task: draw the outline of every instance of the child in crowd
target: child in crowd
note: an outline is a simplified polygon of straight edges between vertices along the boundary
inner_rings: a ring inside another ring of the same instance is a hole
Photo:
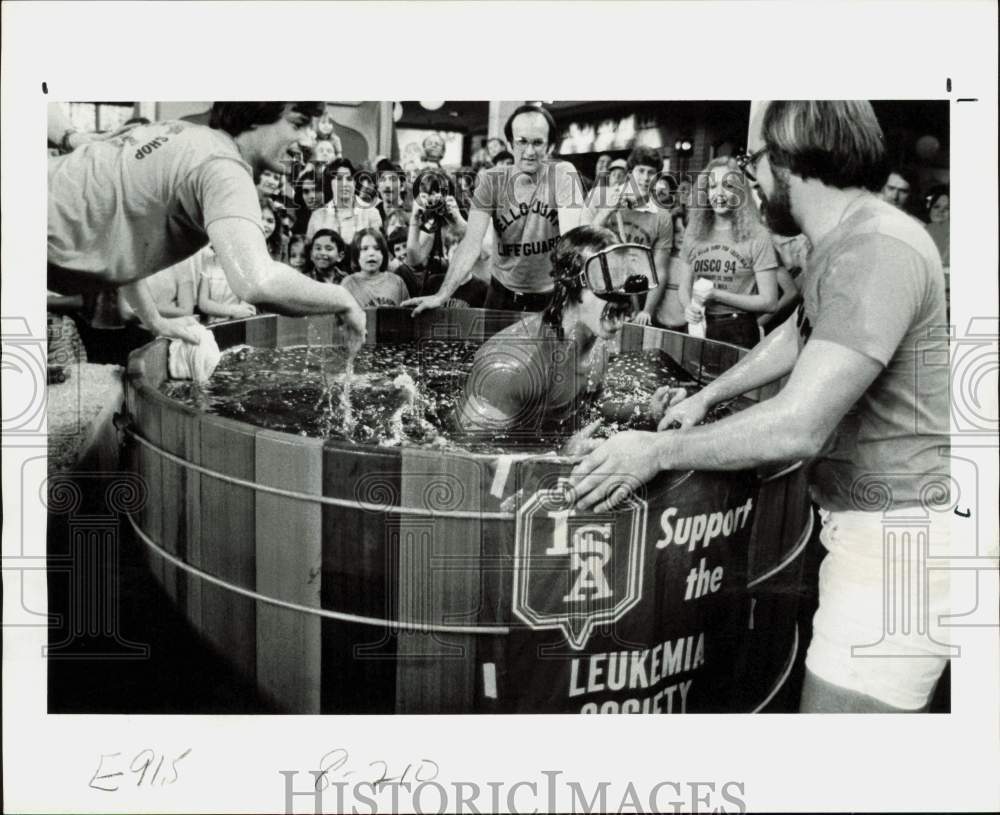
[[[389,259],[387,267],[388,271],[395,273],[403,280],[411,296],[419,296],[421,289],[423,276],[418,277],[407,262],[407,251],[408,233],[407,229],[400,227],[392,231],[388,236],[387,243],[389,255]]]
[[[351,249],[352,265],[357,271],[347,277],[343,284],[363,308],[382,306],[397,306],[410,295],[402,278],[396,274],[387,270],[389,255],[387,244],[380,230],[368,228],[357,231]]]
[[[305,273],[305,269],[307,260],[307,244],[304,235],[299,235],[293,234],[289,240],[288,251],[288,264],[293,268],[301,272]]]
[[[261,221],[265,240],[271,260],[282,261],[283,242],[282,238],[283,230],[280,228],[274,206],[269,201],[265,200],[261,202]]]
[[[325,165],[339,156],[334,145],[329,139],[319,139],[314,146],[312,152],[312,161],[314,165]]]
[[[340,235],[333,229],[321,229],[316,232],[311,241],[307,243],[306,254],[307,260],[303,271],[309,276],[320,282],[335,283],[343,283],[346,274],[341,267],[342,262],[346,259],[347,247]]]

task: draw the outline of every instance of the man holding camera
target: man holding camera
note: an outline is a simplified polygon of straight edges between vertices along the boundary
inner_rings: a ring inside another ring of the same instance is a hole
[[[414,307],[414,314],[446,304],[478,260],[491,220],[496,234],[491,257],[491,283],[485,304],[486,308],[522,311],[542,311],[550,301],[553,288],[550,253],[560,236],[579,224],[583,194],[573,166],[567,162],[550,162],[557,127],[550,113],[538,105],[527,104],[516,108],[506,123],[505,134],[513,146],[515,165],[484,169],[479,174],[467,227],[438,293],[405,301],[402,305]]]

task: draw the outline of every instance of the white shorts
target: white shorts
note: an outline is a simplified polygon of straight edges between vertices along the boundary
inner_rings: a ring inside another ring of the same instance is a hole
[[[829,683],[865,694],[900,709],[913,710],[925,707],[949,658],[948,630],[939,623],[950,610],[950,572],[945,569],[927,569],[927,554],[938,556],[948,553],[950,538],[950,516],[932,512],[926,515],[919,510],[889,513],[835,512],[820,511],[824,521],[820,539],[828,551],[819,571],[819,607],[813,621],[813,637],[805,660],[808,670]]]

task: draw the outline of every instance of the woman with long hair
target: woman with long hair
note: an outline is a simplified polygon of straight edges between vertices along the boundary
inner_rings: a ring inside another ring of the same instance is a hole
[[[351,242],[356,233],[367,228],[382,229],[382,220],[376,208],[357,198],[354,165],[346,158],[337,158],[325,166],[322,176],[322,182],[324,206],[314,211],[309,220],[306,231],[307,238],[311,238],[319,229],[333,229],[347,242]]]
[[[311,169],[306,169],[298,177],[294,185],[295,222],[291,233],[305,235],[310,218],[315,210],[322,206],[322,200],[316,173]]]
[[[261,221],[268,252],[272,260],[283,261],[282,252],[283,247],[282,236],[282,229],[273,205],[267,200],[262,200],[261,205]]]
[[[758,316],[774,311],[778,304],[777,261],[769,234],[763,225],[746,178],[733,158],[723,157],[711,161],[699,175],[690,206],[678,278],[678,294],[689,324],[705,321],[705,337],[752,348],[760,339]],[[692,302],[693,282],[699,278],[709,279],[713,285],[702,306]]]

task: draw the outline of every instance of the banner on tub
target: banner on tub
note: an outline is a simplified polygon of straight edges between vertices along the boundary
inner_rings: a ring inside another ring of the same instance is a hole
[[[515,712],[640,713],[724,712],[735,709],[737,694],[731,685],[750,608],[746,590],[747,548],[754,514],[754,488],[747,475],[711,473],[666,474],[649,485],[645,496],[632,497],[626,506],[612,513],[576,513],[568,510],[564,490],[565,465],[534,460],[519,465],[520,501],[513,544],[511,590],[512,632],[508,638],[502,674],[501,704]]]

